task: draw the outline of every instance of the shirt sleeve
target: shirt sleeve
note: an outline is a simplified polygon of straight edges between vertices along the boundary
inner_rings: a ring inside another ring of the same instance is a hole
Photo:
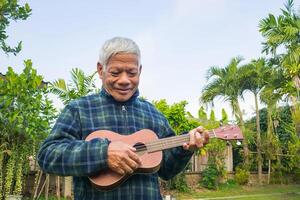
[[[70,176],[88,176],[107,168],[107,150],[109,142],[107,139],[94,139],[90,141],[84,141],[81,137],[81,124],[78,109],[71,105],[67,105],[60,115],[48,138],[43,143],[38,154],[38,162],[40,166],[45,172],[59,175]]]
[[[167,180],[171,179],[172,178],[182,171],[183,171],[186,166],[191,158],[193,154],[193,152],[186,150],[184,150],[182,146],[178,147],[169,149],[163,151],[163,159],[158,174],[162,179]],[[174,131],[171,129],[170,125],[166,122],[165,130],[165,134],[164,137],[168,137],[173,136],[175,135]]]

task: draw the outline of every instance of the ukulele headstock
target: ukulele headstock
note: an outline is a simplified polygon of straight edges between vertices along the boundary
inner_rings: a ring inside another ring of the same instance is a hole
[[[220,127],[211,131],[214,138],[215,137],[224,140],[243,140],[244,138],[241,129],[236,125],[227,125]]]

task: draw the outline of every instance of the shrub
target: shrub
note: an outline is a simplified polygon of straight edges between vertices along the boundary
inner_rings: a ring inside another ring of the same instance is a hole
[[[167,182],[165,186],[166,186],[166,189],[173,190],[178,190],[180,192],[189,192],[190,190],[190,189],[187,184],[185,177],[186,176],[182,173],[179,174],[170,180],[168,181]]]
[[[217,169],[214,165],[210,165],[203,171],[202,176],[202,178],[200,182],[201,186],[202,186],[209,189],[216,189],[218,185],[218,178],[219,174]]]
[[[298,168],[294,170],[294,172],[293,181],[298,184],[300,183],[300,168]]]
[[[250,175],[249,171],[246,170],[239,167],[237,167],[236,170],[235,176],[234,180],[240,185],[244,185],[248,183]]]
[[[236,189],[240,187],[234,179],[228,179],[225,183],[221,183],[219,186],[220,191],[221,190],[225,190],[223,191],[228,190]]]

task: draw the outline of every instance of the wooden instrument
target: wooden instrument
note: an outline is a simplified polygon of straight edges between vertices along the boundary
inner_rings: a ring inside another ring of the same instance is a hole
[[[162,160],[162,150],[171,148],[181,146],[185,143],[189,142],[190,138],[189,134],[174,136],[166,138],[158,139],[157,135],[152,131],[148,129],[144,129],[130,135],[121,135],[117,133],[110,131],[104,130],[96,131],[90,134],[86,139],[86,142],[96,138],[106,138],[111,141],[121,141],[130,145],[136,148],[136,153],[140,156],[141,166],[133,173],[153,173],[159,170],[160,164]],[[109,169],[101,171],[99,174],[89,177],[89,178],[93,185],[97,188],[101,190],[111,190],[115,188],[125,181],[130,175],[121,175]],[[229,125],[210,131],[208,136],[211,138],[217,137],[216,138],[227,140],[242,140],[243,138],[241,131],[238,126]]]

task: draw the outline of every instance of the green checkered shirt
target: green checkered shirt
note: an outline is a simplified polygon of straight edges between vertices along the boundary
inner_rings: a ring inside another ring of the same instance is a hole
[[[152,200],[161,199],[158,176],[164,179],[170,179],[178,173],[183,170],[191,157],[192,153],[184,150],[182,147],[174,148],[164,151],[163,158],[160,169],[157,173],[149,174],[136,174],[132,176],[114,190],[110,191],[100,191],[93,187],[87,177],[100,171],[107,168],[107,151],[109,143],[108,139],[94,139],[90,141],[85,141],[85,138],[91,133],[97,130],[110,130],[124,135],[128,135],[142,129],[148,129],[152,130],[161,138],[173,136],[173,132],[164,116],[150,103],[137,97],[138,97],[138,91],[126,102],[118,102],[114,100],[103,88],[99,94],[84,97],[73,101],[63,109],[51,133],[42,145],[38,155],[38,162],[40,166],[45,172],[65,176],[73,176],[74,188],[74,195],[76,200],[113,199],[135,199]]]

